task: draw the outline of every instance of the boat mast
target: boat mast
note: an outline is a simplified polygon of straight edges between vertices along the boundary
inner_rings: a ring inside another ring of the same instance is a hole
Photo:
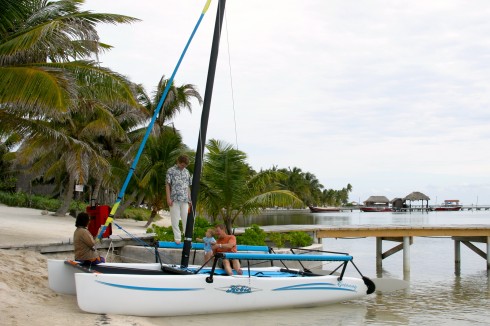
[[[203,157],[206,140],[206,135],[213,89],[216,66],[219,49],[219,45],[226,0],[219,0],[213,38],[205,92],[201,122],[196,153],[194,170],[191,193],[192,208],[188,214],[185,233],[184,236],[184,243],[181,260],[181,267],[188,267],[191,248],[195,216],[195,209],[197,206],[197,200],[199,191]]]

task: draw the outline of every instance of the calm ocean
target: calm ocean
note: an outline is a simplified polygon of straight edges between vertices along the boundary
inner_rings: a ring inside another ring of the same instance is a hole
[[[461,244],[461,274],[456,277],[454,266],[454,242],[449,238],[440,238],[415,237],[410,251],[411,269],[410,275],[405,276],[410,283],[409,289],[388,293],[371,295],[364,299],[328,306],[311,308],[262,311],[254,312],[183,317],[157,318],[151,320],[157,325],[285,325],[428,325],[490,325],[490,280],[486,270],[486,261],[465,246]],[[490,224],[490,211],[431,212],[427,213],[364,213],[360,212],[332,213],[319,213],[276,211],[267,213],[259,217],[243,219],[238,224],[248,224],[255,223],[260,225],[287,224],[356,225],[362,224],[433,225],[456,224]],[[377,278],[375,264],[375,238],[359,238],[357,239],[324,239],[325,250],[348,252],[354,256],[354,261],[364,275]],[[383,277],[403,279],[402,251],[383,260]],[[383,242],[383,252],[397,244],[395,243]],[[479,248],[486,252],[486,244],[476,244]]]

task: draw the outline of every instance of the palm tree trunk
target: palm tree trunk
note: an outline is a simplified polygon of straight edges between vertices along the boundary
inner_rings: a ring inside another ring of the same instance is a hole
[[[151,214],[148,221],[145,226],[145,228],[148,228],[151,224],[152,222],[153,224],[153,221],[157,213],[157,211],[154,207],[151,212]]]
[[[145,195],[144,192],[141,192],[138,196],[138,197],[135,203],[136,203],[137,207],[138,207],[142,204],[144,199],[145,199]]]
[[[55,214],[57,216],[65,216],[69,208],[71,202],[73,198],[73,192],[75,184],[75,178],[71,176],[70,175],[68,184],[65,190],[63,196],[63,200],[62,204]]]
[[[226,227],[227,231],[227,233],[231,235],[232,233],[233,235],[232,230],[232,221],[230,217],[226,217],[224,222],[225,222]]]
[[[131,203],[133,203],[137,195],[137,190],[136,190],[128,196],[126,198],[118,208],[115,214],[117,216],[121,216],[124,211],[129,207]]]
[[[97,178],[96,183],[93,189],[92,196],[92,200],[94,200],[96,204],[101,203],[97,200],[99,199],[99,194],[101,187],[102,183],[102,179],[101,178]]]

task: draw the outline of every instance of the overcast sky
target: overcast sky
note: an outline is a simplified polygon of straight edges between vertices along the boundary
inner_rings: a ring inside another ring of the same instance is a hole
[[[351,201],[363,201],[372,195],[383,195],[389,198],[403,197],[414,191],[421,191],[431,198],[431,205],[447,199],[459,199],[465,204],[490,204],[490,4],[487,0],[459,1],[454,0],[368,1],[338,0],[228,0],[219,56],[207,139],[215,138],[234,144],[248,155],[248,162],[256,169],[298,167],[315,175],[326,188],[340,189],[350,183],[353,187]],[[98,28],[101,40],[115,47],[100,57],[101,64],[127,76],[134,82],[141,83],[152,93],[162,75],[170,76],[202,10],[205,0],[86,0],[85,9],[97,12],[118,13],[138,18],[142,21],[131,25],[102,25]],[[204,94],[217,2],[213,1],[175,78],[176,85],[192,83]],[[182,114],[174,121],[176,128],[182,131],[185,143],[196,149],[201,107],[196,102],[191,113]]]

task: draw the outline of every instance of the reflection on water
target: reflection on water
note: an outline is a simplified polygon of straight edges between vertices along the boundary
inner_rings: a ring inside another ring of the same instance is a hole
[[[253,224],[262,225],[277,225],[300,224],[316,224],[314,215],[309,213],[305,211],[290,211],[284,210],[278,211],[272,210],[270,211],[266,211],[262,214],[258,216],[241,216],[236,220],[235,224],[241,227],[244,226],[249,226]]]
[[[363,325],[366,319],[367,309],[364,303],[357,304],[353,303],[347,304],[343,303],[321,307],[269,310],[251,312],[235,313],[229,313],[216,315],[186,316],[159,318],[155,318],[162,324],[156,323],[158,325],[200,325],[211,325],[209,324],[240,326],[263,325],[296,325],[300,326],[327,325]]]

